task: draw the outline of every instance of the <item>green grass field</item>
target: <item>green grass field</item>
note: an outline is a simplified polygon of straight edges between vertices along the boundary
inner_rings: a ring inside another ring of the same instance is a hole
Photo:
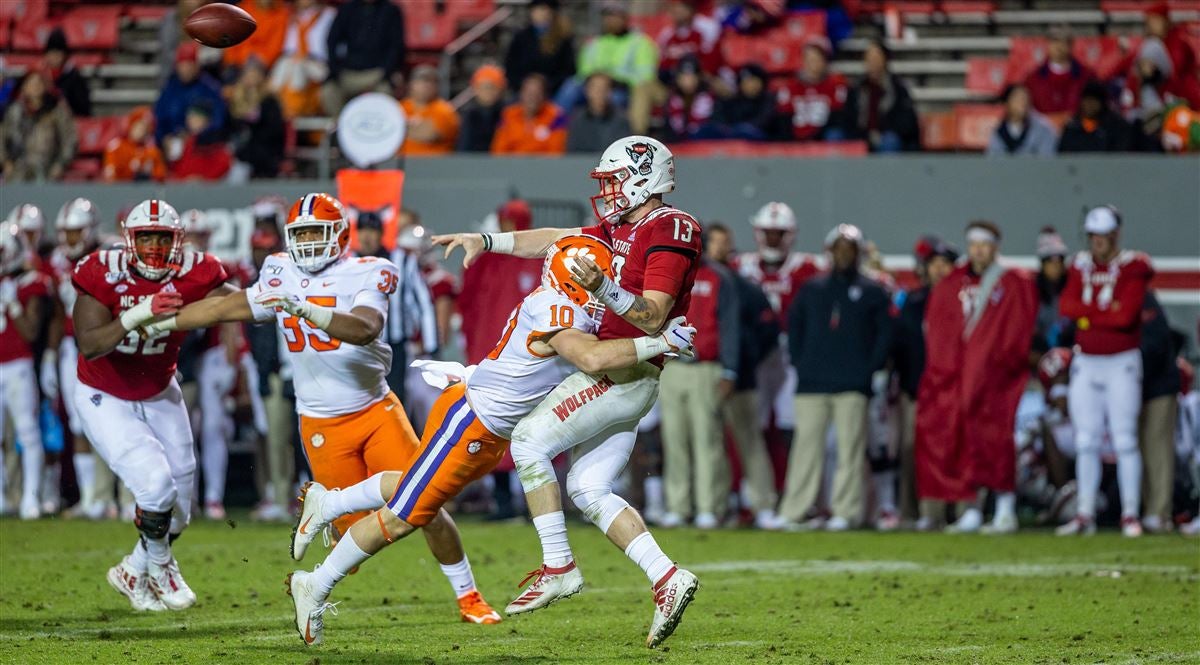
[[[341,615],[328,618],[324,645],[307,649],[291,627],[291,605],[281,582],[292,566],[287,553],[288,526],[196,522],[175,548],[186,578],[199,595],[199,605],[182,613],[136,614],[104,581],[105,570],[129,548],[135,531],[127,524],[45,521],[29,524],[4,519],[0,524],[0,661],[7,663],[272,663],[827,663],[1109,663],[1200,662],[1200,542],[1173,536],[1126,540],[1110,533],[1087,539],[1059,539],[1042,532],[1002,538],[906,534],[798,534],[680,530],[658,533],[665,550],[700,576],[701,587],[680,628],[664,647],[651,652],[643,646],[652,608],[646,579],[590,526],[572,524],[572,542],[588,583],[583,594],[540,612],[484,627],[458,623],[451,591],[419,537],[395,544],[335,590]],[[462,529],[482,592],[498,607],[511,599],[517,581],[540,560],[535,531],[529,526],[463,522]],[[319,546],[309,553],[308,568],[323,554]]]

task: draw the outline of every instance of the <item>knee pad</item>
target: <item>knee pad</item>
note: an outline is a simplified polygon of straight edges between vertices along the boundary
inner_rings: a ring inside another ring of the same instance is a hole
[[[1101,438],[1090,436],[1076,429],[1074,441],[1077,455],[1084,454],[1098,454],[1101,446]]]
[[[529,492],[556,481],[556,475],[550,458],[535,446],[525,441],[514,441],[510,449],[520,481],[525,492]]]
[[[593,524],[606,533],[614,520],[629,504],[622,498],[612,493],[610,488],[583,489],[569,493],[575,504]]]
[[[1138,443],[1138,439],[1136,431],[1127,432],[1117,431],[1113,431],[1111,435],[1114,450],[1119,455],[1126,455],[1132,453],[1139,453],[1140,449]]]
[[[158,540],[167,537],[171,526],[172,515],[170,511],[159,512],[144,510],[141,506],[136,506],[134,523],[138,530],[148,538]]]

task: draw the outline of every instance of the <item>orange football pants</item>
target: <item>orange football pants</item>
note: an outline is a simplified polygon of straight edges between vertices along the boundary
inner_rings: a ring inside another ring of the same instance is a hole
[[[428,417],[419,452],[409,460],[399,486],[387,505],[399,518],[416,527],[424,526],[435,516],[443,505],[471,483],[489,473],[502,459],[511,442],[492,433],[477,418],[465,397],[465,384],[459,383],[446,388],[436,400]]]
[[[397,396],[390,392],[383,400],[355,413],[329,418],[300,417],[300,431],[306,454],[315,480],[328,488],[346,488],[362,481],[379,472],[403,470],[421,445]],[[339,518],[333,523],[339,534],[345,534],[352,524],[369,513],[359,512]]]

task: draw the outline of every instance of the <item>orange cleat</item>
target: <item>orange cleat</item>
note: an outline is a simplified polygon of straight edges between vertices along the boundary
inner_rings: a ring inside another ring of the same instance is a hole
[[[485,601],[480,593],[476,590],[458,598],[461,620],[465,622],[480,624],[497,624],[501,622],[501,616]]]

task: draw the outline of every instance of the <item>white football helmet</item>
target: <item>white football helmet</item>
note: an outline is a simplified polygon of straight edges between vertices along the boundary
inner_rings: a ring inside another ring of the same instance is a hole
[[[67,256],[73,259],[77,259],[85,254],[91,243],[92,230],[98,223],[98,212],[96,206],[89,200],[85,198],[75,198],[65,203],[60,209],[55,224],[59,242]],[[67,235],[68,231],[79,231],[76,242],[69,244]]]
[[[866,247],[866,239],[863,233],[857,226],[849,224],[839,224],[829,231],[825,238],[825,249],[830,250],[838,239],[845,239],[854,243],[859,251],[859,259],[863,258],[862,255]]]
[[[157,199],[149,199],[141,202],[130,211],[123,223],[123,230],[129,265],[141,275],[151,280],[160,280],[179,266],[182,259],[182,251],[184,232],[182,221],[177,211],[167,202]],[[140,235],[150,233],[169,233],[171,237],[170,246],[157,245],[139,251],[136,240]]]
[[[17,272],[24,266],[26,258],[26,242],[19,225],[10,217],[10,219],[0,223],[0,275],[6,275]]]
[[[18,230],[36,242],[40,238],[45,226],[45,218],[43,212],[38,206],[31,204],[20,204],[13,209],[5,221],[14,223]]]
[[[591,178],[599,181],[600,193],[590,198],[596,218],[602,222],[617,223],[624,214],[646,202],[652,195],[672,192],[675,187],[675,175],[673,154],[662,142],[646,136],[634,135],[614,141],[603,153],[598,164],[591,172]]]
[[[771,263],[780,262],[786,259],[794,242],[797,224],[794,212],[787,204],[780,202],[769,202],[757,211],[751,220],[759,253],[764,260]]]

